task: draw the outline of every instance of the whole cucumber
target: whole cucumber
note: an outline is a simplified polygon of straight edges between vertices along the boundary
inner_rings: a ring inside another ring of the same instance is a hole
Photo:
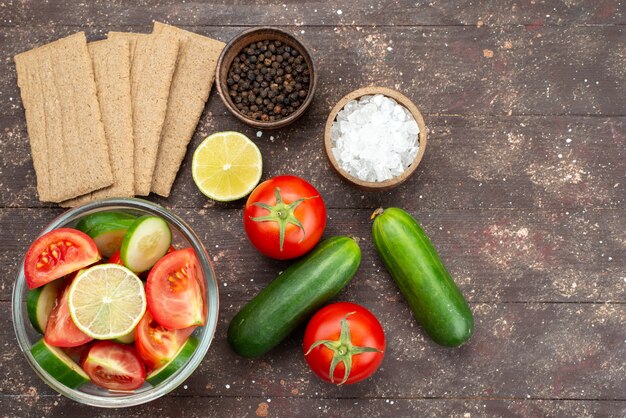
[[[431,338],[437,343],[444,346],[458,346],[469,340],[473,330],[473,320],[472,313],[462,294],[443,264],[431,242],[417,222],[411,215],[399,208],[389,208],[384,210],[379,209],[371,216],[375,217],[372,230],[374,243],[381,258],[412,310],[416,319]]]
[[[228,331],[228,340],[232,348],[240,355],[246,357],[257,357],[263,355],[278,344],[321,306],[339,292],[355,275],[361,260],[361,252],[357,243],[349,237],[339,236],[322,241],[306,256],[288,268],[274,280],[253,299],[241,309],[231,322]]]

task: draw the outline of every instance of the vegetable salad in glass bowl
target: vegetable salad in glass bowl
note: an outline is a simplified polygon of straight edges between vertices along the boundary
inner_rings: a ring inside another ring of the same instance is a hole
[[[168,393],[188,378],[201,362],[213,338],[217,322],[219,299],[217,283],[208,255],[199,238],[184,221],[166,209],[145,200],[124,198],[97,201],[69,210],[53,220],[27,250],[13,290],[12,317],[19,345],[29,363],[45,383],[64,396],[85,404],[102,407],[124,407],[146,403]]]

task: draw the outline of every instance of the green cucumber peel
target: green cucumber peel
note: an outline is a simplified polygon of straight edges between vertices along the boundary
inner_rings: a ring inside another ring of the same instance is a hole
[[[76,229],[86,233],[97,225],[107,223],[112,223],[117,222],[121,220],[133,220],[137,217],[128,213],[116,211],[108,211],[106,212],[99,212],[88,215],[82,218],[76,225]]]
[[[43,369],[53,378],[62,384],[70,388],[75,389],[90,380],[87,374],[82,370],[80,366],[76,363],[64,352],[59,348],[48,344],[42,339],[34,344],[31,349],[31,353],[38,364]]]
[[[122,263],[135,273],[141,273],[148,270],[153,267],[156,262],[168,252],[172,239],[172,234],[168,224],[165,220],[157,216],[146,215],[136,219],[126,232],[121,246],[120,252]]]
[[[41,287],[29,290],[27,294],[27,308],[29,319],[35,330],[44,335],[48,319],[61,284],[65,281],[61,278],[48,283]]]
[[[146,381],[154,386],[158,385],[170,377],[177,371],[182,368],[195,351],[199,343],[195,337],[190,336],[187,340],[169,362],[152,372],[146,377]]]

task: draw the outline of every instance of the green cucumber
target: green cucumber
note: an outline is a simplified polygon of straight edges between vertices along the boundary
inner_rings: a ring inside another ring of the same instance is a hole
[[[171,231],[167,222],[158,216],[145,215],[136,219],[125,234],[120,250],[122,263],[131,270],[136,273],[140,273],[148,270],[162,257],[166,254],[170,247],[172,238]]]
[[[106,212],[100,212],[85,216],[77,223],[76,228],[77,229],[87,234],[88,234],[89,230],[98,225],[108,223],[114,223],[121,220],[133,220],[137,218],[130,214],[124,212],[112,211],[108,211]]]
[[[186,364],[188,360],[193,354],[198,344],[198,340],[191,335],[171,360],[166,364],[150,373],[146,378],[146,381],[154,386],[158,385],[167,379]]]
[[[375,211],[372,231],[374,244],[384,264],[410,306],[416,319],[431,338],[437,343],[444,346],[459,346],[469,339],[473,331],[473,320],[472,313],[462,294],[443,264],[431,242],[417,222],[409,213],[397,208],[383,209]]]
[[[288,268],[274,280],[240,311],[231,321],[228,331],[228,340],[232,348],[240,355],[246,357],[259,357],[277,345],[321,306],[339,292],[355,275],[361,260],[361,252],[359,246],[353,239],[346,237],[333,237],[318,244],[310,253]]]
[[[42,339],[32,346],[31,353],[39,365],[51,376],[59,382],[68,387],[74,389],[90,380],[87,374],[65,353],[60,348],[49,345]]]
[[[49,315],[52,309],[58,293],[58,291],[64,281],[63,279],[57,279],[41,287],[29,290],[27,294],[27,307],[28,315],[32,325],[40,333],[44,335]]]
[[[134,219],[121,219],[116,221],[97,224],[87,231],[87,233],[94,241],[103,257],[109,258],[116,252],[120,250],[124,237],[130,226],[134,223]]]

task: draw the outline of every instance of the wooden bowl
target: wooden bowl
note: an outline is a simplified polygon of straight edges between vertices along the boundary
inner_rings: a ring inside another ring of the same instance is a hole
[[[347,182],[365,191],[383,191],[391,189],[406,181],[413,173],[421,161],[425,151],[427,143],[427,135],[426,126],[419,110],[406,96],[395,90],[387,88],[371,86],[359,89],[352,92],[342,98],[331,111],[327,120],[325,129],[324,140],[326,154],[334,170]],[[363,96],[381,94],[395,100],[409,111],[417,122],[420,131],[418,135],[419,146],[418,151],[414,160],[406,170],[399,175],[391,179],[381,182],[370,182],[361,180],[353,176],[340,167],[333,154],[330,136],[330,129],[338,113],[349,101],[358,99]]]
[[[312,102],[317,82],[317,78],[313,60],[308,49],[294,37],[288,33],[278,29],[269,27],[246,29],[230,41],[223,50],[218,61],[216,83],[220,98],[229,111],[241,121],[255,128],[269,130],[285,127],[301,117]],[[303,56],[310,72],[310,80],[308,93],[300,107],[292,114],[282,119],[271,122],[265,122],[249,118],[238,110],[230,97],[227,82],[228,74],[234,58],[246,47],[251,43],[265,40],[277,40],[297,50]]]

